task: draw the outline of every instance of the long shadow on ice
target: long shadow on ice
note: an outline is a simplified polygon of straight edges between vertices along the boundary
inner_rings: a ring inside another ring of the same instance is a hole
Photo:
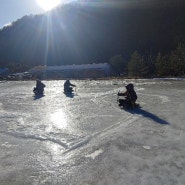
[[[46,95],[34,95],[33,98],[34,96],[34,100],[40,99],[41,98],[45,96]]]
[[[147,111],[140,108],[136,108],[138,109],[130,110],[126,110],[129,112],[133,114],[137,114],[142,115],[142,116],[152,120],[156,122],[156,123],[168,125],[171,124],[165,120],[161,118],[156,115],[155,115],[152,113]]]
[[[65,97],[73,98],[74,97],[74,93],[65,93],[65,92],[63,93],[67,96]]]

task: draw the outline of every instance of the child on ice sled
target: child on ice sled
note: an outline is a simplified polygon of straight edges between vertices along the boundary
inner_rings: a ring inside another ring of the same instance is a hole
[[[136,106],[137,95],[134,89],[134,85],[131,83],[125,86],[126,90],[126,92],[122,93],[118,93],[118,96],[125,96],[125,99],[119,99],[119,106],[123,106],[125,108],[135,108]]]
[[[72,93],[73,91],[73,87],[76,87],[76,85],[72,84],[71,83],[69,80],[70,79],[67,79],[64,84],[64,93]]]

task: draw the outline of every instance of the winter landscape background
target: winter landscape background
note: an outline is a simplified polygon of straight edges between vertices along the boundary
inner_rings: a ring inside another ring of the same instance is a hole
[[[184,185],[185,179],[185,116],[184,112],[185,108],[185,83],[184,79],[153,79],[121,80],[115,79],[94,81],[96,80],[70,81],[78,86],[77,87],[73,97],[68,97],[63,94],[63,85],[64,81],[43,81],[46,85],[45,92],[45,96],[40,98],[34,98],[32,90],[35,85],[35,81],[14,81],[0,82],[1,91],[0,98],[0,185],[114,185]],[[125,91],[124,86],[128,83],[133,83],[138,96],[137,102],[141,105],[140,109],[127,111],[120,109],[117,103],[117,95],[118,91]]]

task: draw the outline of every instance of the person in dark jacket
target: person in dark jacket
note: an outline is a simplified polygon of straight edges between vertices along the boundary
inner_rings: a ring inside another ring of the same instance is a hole
[[[77,85],[71,84],[71,82],[67,79],[64,84],[64,91],[65,93],[69,93],[73,92],[73,87],[77,87],[75,86]]]
[[[36,81],[36,86],[33,91],[35,94],[43,94],[44,92],[45,84],[43,84],[38,78]]]
[[[128,108],[134,108],[136,105],[137,95],[134,89],[134,85],[131,83],[125,86],[126,88],[126,92],[122,93],[118,93],[118,96],[125,96],[125,99],[119,99],[119,106],[122,106]]]

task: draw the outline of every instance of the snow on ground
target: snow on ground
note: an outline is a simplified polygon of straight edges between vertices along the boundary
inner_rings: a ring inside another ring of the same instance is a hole
[[[185,83],[183,79],[116,80],[104,80],[96,81],[92,80],[76,81],[70,81],[78,86],[77,87],[73,97],[63,95],[63,85],[64,81],[43,81],[46,85],[45,96],[40,98],[34,98],[32,90],[35,85],[34,81],[0,82],[1,93],[0,94],[0,185],[114,185],[185,185],[185,116],[184,112],[185,108]],[[117,92],[125,90],[124,86],[130,82],[134,83],[141,109],[126,111],[118,107],[117,100]]]

